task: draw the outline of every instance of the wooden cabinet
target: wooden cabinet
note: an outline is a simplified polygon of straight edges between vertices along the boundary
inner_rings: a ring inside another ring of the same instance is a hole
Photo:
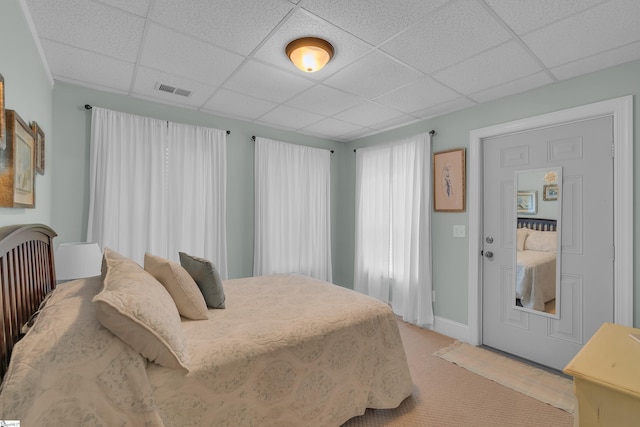
[[[640,334],[640,330],[610,323],[605,323],[601,327],[565,368],[563,372],[574,377],[574,390],[577,398],[576,425],[585,426],[640,426],[640,343],[631,338],[629,334]]]

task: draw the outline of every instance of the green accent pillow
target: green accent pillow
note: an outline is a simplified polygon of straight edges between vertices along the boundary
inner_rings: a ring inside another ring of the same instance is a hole
[[[181,266],[189,273],[196,283],[203,295],[208,307],[221,309],[225,308],[225,296],[221,278],[213,263],[205,259],[189,255],[183,252],[179,252]]]

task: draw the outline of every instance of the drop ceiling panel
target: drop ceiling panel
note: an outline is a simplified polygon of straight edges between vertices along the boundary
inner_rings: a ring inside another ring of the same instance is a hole
[[[372,128],[378,131],[394,129],[403,125],[408,125],[419,120],[420,119],[407,115],[404,115],[385,120],[382,120],[370,126]]]
[[[303,128],[301,131],[328,138],[336,138],[342,135],[350,133],[359,130],[360,126],[356,125],[332,118],[326,118]]]
[[[238,118],[245,120],[252,121],[262,116],[269,111],[278,105],[271,102],[265,101],[225,89],[221,89],[214,94],[204,105],[204,109],[224,116],[228,116]]]
[[[442,114],[446,114],[452,112],[461,110],[477,104],[468,98],[464,97],[460,97],[453,100],[445,102],[436,106],[430,107],[420,111],[414,112],[413,115],[425,119],[435,117]]]
[[[235,0],[231,1],[219,0],[156,0],[151,13],[151,19],[168,26],[214,44],[221,46],[245,55],[253,51],[268,34],[273,31],[287,13],[293,9],[294,5],[284,0]]]
[[[129,12],[142,17],[146,17],[147,13],[148,13],[150,0],[101,0],[101,2],[112,6]]]
[[[587,73],[593,72],[627,62],[633,58],[640,58],[640,42],[636,42],[625,46],[571,62],[567,64],[552,68],[551,71],[555,77],[562,80],[578,76]]]
[[[638,41],[640,37],[640,1],[634,0],[612,0],[532,33],[523,37],[523,40],[547,67],[554,67],[608,50]]]
[[[382,104],[404,112],[409,113],[431,107],[453,99],[460,96],[460,94],[428,77],[425,77],[410,84],[376,98],[375,101]]]
[[[292,129],[299,129],[322,120],[324,117],[320,115],[285,106],[278,106],[258,119],[258,121],[273,127],[273,125],[286,127]]]
[[[86,86],[90,86],[106,90],[115,90],[119,92],[128,92],[134,71],[134,63],[123,61],[92,52],[45,40],[42,44],[43,49],[47,52],[47,60],[54,78],[64,81]],[[91,80],[86,80],[89,75]]]
[[[418,24],[381,47],[384,51],[426,73],[432,72],[446,67],[484,51],[509,39],[511,35],[491,15],[474,0],[461,0],[450,4],[425,18]]]
[[[608,0],[581,0],[577,1],[553,0],[517,1],[511,0],[485,0],[488,6],[517,34],[521,35],[548,25],[589,8],[607,1]]]
[[[409,67],[378,51],[374,51],[357,62],[345,68],[327,79],[325,83],[330,86],[349,92],[367,99],[371,99],[375,97],[416,80],[424,75],[423,74]]]
[[[269,100],[276,103],[281,103],[292,97],[313,86],[314,83],[303,78],[255,61],[248,61],[223,85],[228,89],[254,97],[265,100]]]
[[[335,115],[334,118],[350,123],[372,128],[382,121],[393,119],[403,116],[403,113],[369,102],[365,102],[357,106]]]
[[[540,71],[540,66],[517,42],[512,41],[492,49],[480,55],[475,56],[446,69],[434,74],[434,78],[463,94],[469,94],[510,82],[517,79]]]
[[[205,84],[218,86],[223,83],[242,62],[245,58],[240,55],[226,51],[207,43],[155,24],[150,24],[140,61],[141,65],[198,81]]]
[[[43,1],[29,0],[28,5],[39,37],[98,53],[106,56],[131,62],[135,61],[142,36],[145,22],[142,18],[96,2],[77,0],[53,0]]]
[[[352,107],[362,102],[361,99],[351,94],[329,87],[319,85],[313,87],[288,101],[286,104],[291,107],[298,108],[326,116],[330,116]]]
[[[469,98],[479,103],[486,102],[525,91],[549,84],[554,82],[546,72],[539,72],[534,74],[489,88],[469,95]]]
[[[378,45],[396,34],[401,30],[414,24],[447,2],[447,0],[408,0],[398,1],[376,0],[307,0],[302,2],[303,7],[352,34],[373,45]]]

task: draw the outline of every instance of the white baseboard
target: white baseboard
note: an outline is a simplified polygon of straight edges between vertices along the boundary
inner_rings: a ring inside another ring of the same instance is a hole
[[[435,316],[434,320],[434,324],[429,329],[446,336],[465,342],[470,342],[470,332],[468,325],[453,321],[452,320],[437,316]]]

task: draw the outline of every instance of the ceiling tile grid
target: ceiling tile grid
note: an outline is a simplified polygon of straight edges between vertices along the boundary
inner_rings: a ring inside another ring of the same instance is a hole
[[[54,80],[75,84],[335,140],[348,141],[398,127],[630,61],[640,59],[640,0],[260,0],[26,0],[26,5]],[[308,74],[295,69],[284,53],[286,44],[297,37],[320,36],[334,44],[335,57],[323,70]],[[188,91],[188,97],[158,90],[160,83]]]
[[[39,36],[43,39],[53,41],[73,47],[90,51],[122,60],[135,61],[142,38],[145,22],[142,18],[108,6],[98,2],[82,0],[28,0],[28,6]]]
[[[203,109],[218,115],[233,117],[248,121],[252,121],[257,119],[276,107],[278,104],[269,101],[265,101],[225,89],[220,89],[208,100]]]
[[[344,68],[325,80],[325,84],[345,91],[361,97],[365,99],[370,99],[392,90],[397,87],[406,85],[422,77],[421,73],[379,51],[374,51],[358,61]]]
[[[438,82],[430,77],[426,76],[407,85],[394,90],[374,99],[377,102],[390,107],[409,114],[430,107],[432,107],[460,96],[459,93]]]
[[[500,85],[534,73],[540,71],[540,66],[516,41],[511,41],[463,61],[453,66],[433,74],[434,78],[462,94],[466,95]]]
[[[275,28],[294,7],[289,1],[276,0],[155,0],[149,19],[186,33],[218,46],[246,55],[252,52]]]
[[[212,45],[155,24],[150,24],[147,29],[146,40],[142,49],[139,64],[151,68],[164,71],[166,73],[189,78],[193,80],[215,86],[221,85],[239,66],[245,60],[244,56],[224,50]]]
[[[583,58],[596,54],[640,40],[640,2],[636,0],[617,0],[605,3],[557,22],[527,35],[523,36],[523,40],[547,67],[554,67],[575,60]]]
[[[416,25],[389,42],[382,46],[382,50],[426,73],[430,73],[439,70],[473,56],[508,40],[510,35],[476,0],[459,0],[451,3],[425,18]]]
[[[48,63],[53,76],[57,80],[100,89],[109,92],[128,93],[134,74],[134,63],[117,59],[86,50],[74,48],[67,45],[47,40],[42,40],[42,47],[46,54]],[[88,81],[86,76],[93,76]]]

